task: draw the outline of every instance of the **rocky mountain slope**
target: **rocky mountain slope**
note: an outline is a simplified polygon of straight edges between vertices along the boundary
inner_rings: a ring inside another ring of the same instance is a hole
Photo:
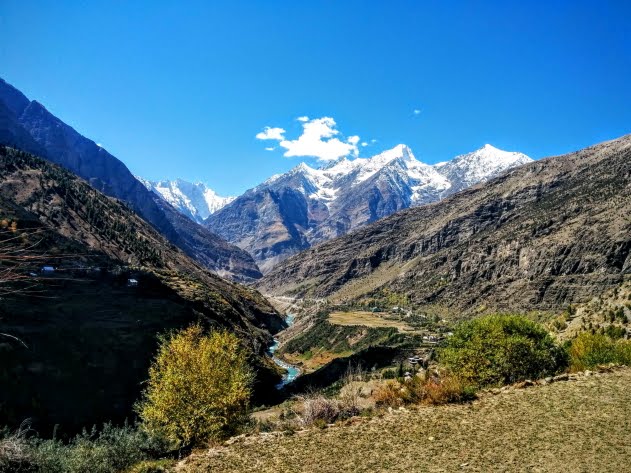
[[[167,239],[210,269],[239,280],[248,280],[261,275],[249,254],[237,247],[222,241],[218,249],[216,245],[221,239],[194,225],[177,226],[178,219],[174,208],[157,203],[152,193],[132,175],[123,163],[91,140],[87,139],[52,114],[39,102],[30,100],[15,88],[0,79],[0,144],[12,146],[35,154],[62,166],[86,180],[94,187],[105,194],[125,201],[140,215],[162,233]],[[226,251],[230,253],[230,258],[225,258]]]
[[[25,418],[33,418],[37,426],[47,428],[60,423],[63,430],[131,418],[133,401],[137,400],[151,359],[155,353],[158,334],[196,322],[235,331],[253,352],[252,362],[258,367],[257,396],[262,397],[275,391],[273,387],[280,378],[275,367],[265,353],[273,334],[284,326],[282,319],[260,294],[253,290],[217,277],[187,256],[131,210],[126,203],[107,197],[64,169],[24,152],[0,147],[0,266],[4,270],[13,266],[22,277],[8,291],[6,281],[2,281],[3,295],[0,307],[0,333],[9,335],[0,337],[0,424],[18,425]],[[41,271],[45,265],[55,269],[49,272]]]
[[[631,275],[631,134],[580,151],[527,164],[504,174],[483,185],[475,186],[436,203],[402,211],[352,233],[312,248],[283,262],[261,281],[259,288],[265,292],[330,298],[340,300],[373,298],[377,304],[386,292],[398,294],[414,305],[444,307],[460,313],[498,309],[525,311],[533,309],[555,310],[570,303],[583,302],[616,286]]]
[[[167,202],[183,214],[192,220],[200,224],[213,213],[217,211],[234,200],[236,197],[224,197],[217,195],[215,191],[202,183],[193,183],[180,179],[156,181],[149,181],[138,177],[138,180],[144,184],[147,188],[163,198]]]
[[[477,182],[483,182],[508,169],[532,161],[522,153],[508,153],[488,145],[472,153],[460,156],[449,162],[431,166],[418,161],[407,146],[399,145],[369,159],[361,158],[350,160],[344,158],[324,168],[314,169],[303,163],[287,173],[273,177],[259,186],[247,192],[209,217],[205,223],[208,228],[252,254],[263,272],[269,271],[274,265],[288,257],[313,245],[341,235],[403,209],[436,201]]]

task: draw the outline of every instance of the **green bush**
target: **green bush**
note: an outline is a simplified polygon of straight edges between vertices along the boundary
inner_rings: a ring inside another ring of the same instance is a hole
[[[490,315],[462,323],[455,328],[453,335],[447,341],[446,346],[439,350],[439,361],[465,383],[476,386],[490,386],[511,383],[531,378],[538,378],[557,372],[567,365],[567,357],[564,350],[557,346],[547,331],[541,326],[523,317],[514,315]]]
[[[604,364],[614,363],[618,364],[631,365],[631,341],[627,340],[615,340],[603,334],[593,334],[588,332],[584,332],[577,336],[571,343],[568,349],[571,369],[574,371],[578,371]]]
[[[385,369],[382,373],[383,380],[384,379],[396,379],[398,375],[398,370],[394,369]]]
[[[137,409],[145,429],[154,436],[167,439],[177,448],[227,436],[246,418],[251,391],[253,374],[247,362],[247,355],[236,335],[225,331],[216,331],[207,336],[199,325],[195,325],[162,339],[157,357],[150,369],[148,386]]]
[[[124,470],[155,455],[163,453],[165,446],[144,432],[130,426],[116,427],[106,423],[100,432],[94,428],[90,431],[85,431],[66,443],[53,439],[41,439],[33,436],[27,437],[24,432],[12,433],[5,430],[0,436],[0,472],[81,473],[116,473]]]
[[[626,328],[618,326],[613,325],[609,325],[604,330],[604,334],[609,337],[613,339],[619,339],[623,338],[626,334],[627,332]]]

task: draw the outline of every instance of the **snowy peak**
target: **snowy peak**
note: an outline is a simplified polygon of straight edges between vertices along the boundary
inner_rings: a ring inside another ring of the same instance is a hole
[[[450,163],[459,163],[484,164],[499,167],[509,167],[526,163],[532,161],[532,159],[522,153],[505,151],[497,148],[489,144],[485,144],[483,147],[473,152],[455,157]]]
[[[395,159],[402,158],[405,160],[415,160],[414,156],[410,148],[403,144],[399,144],[393,148],[385,151],[371,158],[368,158],[368,161],[377,162],[387,162],[391,161]]]
[[[513,167],[533,161],[522,153],[504,151],[488,144],[470,153],[458,156],[449,161],[433,165],[429,165],[417,160],[410,148],[403,143],[371,157],[350,159],[344,157],[315,169],[303,162],[284,174],[274,176],[250,192],[255,192],[263,188],[273,188],[290,187],[299,191],[308,198],[318,200],[329,206],[340,197],[347,196],[351,189],[356,189],[374,179],[388,181],[402,189],[409,189],[407,197],[412,205],[421,205],[458,191],[476,183],[488,180]]]
[[[480,182],[484,182],[494,177],[511,168],[525,164],[533,160],[522,153],[505,151],[497,148],[489,144],[485,144],[483,147],[470,153],[457,156],[452,160],[445,163],[440,163],[435,166],[437,170],[451,182],[453,187],[452,191],[455,192]]]
[[[140,178],[138,178],[145,186],[192,220],[201,223],[210,215],[222,208],[229,203],[233,201],[236,197],[224,197],[217,195],[215,191],[202,183],[193,183],[180,179],[156,181],[150,181]]]
[[[486,181],[513,167],[532,161],[529,157],[521,153],[504,151],[488,144],[470,153],[460,155],[447,162],[429,165],[417,160],[410,148],[403,143],[369,158],[341,158],[316,169],[302,162],[286,173],[273,176],[246,194],[251,195],[265,189],[274,190],[290,188],[301,193],[311,201],[318,202],[331,212],[336,212],[357,194],[374,193],[377,187],[380,193],[384,191],[384,186],[390,187],[408,205],[415,206],[431,202],[475,184]],[[200,223],[235,200],[235,197],[221,197],[203,183],[192,183],[181,179],[152,182],[139,179],[148,188],[191,219]]]

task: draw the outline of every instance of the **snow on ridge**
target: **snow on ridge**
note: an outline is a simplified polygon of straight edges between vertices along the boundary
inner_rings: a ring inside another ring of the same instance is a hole
[[[329,206],[341,196],[348,195],[348,191],[361,185],[375,176],[379,179],[386,179],[395,188],[397,193],[407,193],[412,205],[419,205],[442,197],[479,182],[483,182],[509,169],[533,160],[521,153],[504,151],[487,144],[473,152],[457,156],[451,160],[430,165],[417,160],[410,148],[402,143],[371,157],[349,159],[344,157],[319,168],[314,168],[302,162],[286,173],[274,175],[248,192],[248,194],[267,188],[271,189],[288,186],[302,193],[308,198]],[[152,182],[138,178],[146,187],[160,196],[190,218],[200,223],[213,213],[234,201],[236,197],[221,197],[203,183],[191,183],[180,179]]]
[[[286,184],[294,187],[311,199],[319,200],[328,205],[349,189],[359,185],[377,174],[386,172],[398,188],[398,182],[405,182],[412,193],[410,199],[413,205],[424,203],[432,195],[442,195],[494,177],[505,170],[533,160],[521,153],[504,151],[488,144],[473,152],[457,156],[451,160],[429,165],[417,160],[409,146],[400,144],[368,158],[359,157],[352,159],[344,157],[326,164],[319,168],[313,168],[303,162],[299,164],[286,173],[273,176],[255,189],[280,185],[280,181],[287,180]]]
[[[155,193],[182,213],[198,223],[200,223],[210,215],[232,202],[236,197],[232,196],[224,197],[220,196],[212,189],[202,182],[192,183],[179,178],[174,180],[150,181],[137,177],[141,183],[151,191]]]
[[[450,161],[439,165],[435,165],[439,172],[455,183],[460,188],[474,184],[479,182],[483,182],[511,168],[534,161],[524,153],[505,151],[497,148],[489,144],[485,144],[483,147],[470,153],[457,156]]]

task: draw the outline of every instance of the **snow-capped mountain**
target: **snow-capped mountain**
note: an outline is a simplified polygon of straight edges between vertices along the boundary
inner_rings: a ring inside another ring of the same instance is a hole
[[[390,172],[404,179],[412,190],[410,197],[414,204],[423,203],[423,190],[429,188],[441,191],[448,189],[450,185],[446,178],[436,171],[433,167],[416,160],[410,148],[404,145],[399,145],[394,148],[370,158],[357,158],[352,160],[342,158],[322,168],[314,168],[302,163],[285,174],[274,176],[254,190],[260,190],[266,187],[277,186],[287,181],[295,181],[294,177],[299,175],[300,183],[293,186],[311,199],[316,199],[330,204],[351,188],[355,188],[373,177],[380,172]]]
[[[451,193],[456,192],[470,186],[487,180],[499,174],[507,169],[531,162],[533,160],[524,154],[517,152],[509,152],[498,149],[489,144],[485,144],[482,148],[470,153],[458,156],[448,162],[435,165],[436,170],[450,181],[452,185]]]
[[[403,209],[436,201],[476,183],[490,179],[508,169],[532,161],[521,153],[506,152],[487,145],[471,153],[459,156],[448,162],[435,165],[428,165],[416,159],[408,146],[400,145],[370,158],[340,159],[324,167],[314,168],[302,163],[286,173],[274,176],[258,186],[248,191],[209,217],[204,223],[209,228],[252,254],[264,273],[281,260],[312,245],[346,233],[354,229]]]
[[[138,178],[147,188],[157,194],[187,217],[194,221],[201,223],[212,214],[226,205],[233,201],[236,197],[223,197],[216,194],[216,192],[202,183],[193,183],[180,179],[173,180],[151,181],[140,178]]]

